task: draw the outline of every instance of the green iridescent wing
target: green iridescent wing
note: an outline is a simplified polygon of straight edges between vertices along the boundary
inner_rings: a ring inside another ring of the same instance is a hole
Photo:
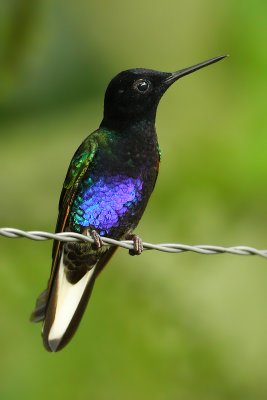
[[[85,173],[88,169],[95,155],[97,147],[97,142],[95,139],[94,135],[90,135],[81,145],[77,150],[72,159],[64,182],[59,202],[59,213],[56,231],[59,232],[63,231],[65,226],[65,222],[68,216],[71,205],[78,188],[80,182]]]
[[[74,155],[69,167],[64,183],[59,202],[59,212],[56,229],[56,232],[63,232],[68,218],[70,208],[82,177],[90,166],[95,154],[97,147],[97,141],[95,136],[92,134],[85,139]],[[58,266],[62,249],[62,243],[58,241],[54,241],[52,256],[53,260],[50,277],[48,283],[48,288],[38,297],[35,309],[30,317],[33,322],[38,322],[44,320],[46,307],[54,277]]]
[[[91,134],[91,135],[87,137],[77,150],[74,155],[69,166],[63,186],[59,202],[59,211],[57,223],[56,228],[56,232],[62,232],[64,231],[69,214],[72,203],[78,188],[80,182],[85,173],[90,166],[95,154],[97,147],[97,141],[95,135]],[[60,246],[60,242],[54,241],[52,253],[53,263],[54,264],[57,258],[58,252]]]

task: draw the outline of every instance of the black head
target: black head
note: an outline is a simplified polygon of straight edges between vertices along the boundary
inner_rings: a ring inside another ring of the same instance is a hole
[[[104,109],[104,119],[102,125],[105,121],[112,122],[122,123],[125,121],[141,120],[145,119],[154,121],[157,107],[161,97],[172,84],[180,78],[195,71],[220,60],[227,56],[219,56],[196,65],[171,73],[139,68],[123,71],[112,79],[107,88],[105,96]]]

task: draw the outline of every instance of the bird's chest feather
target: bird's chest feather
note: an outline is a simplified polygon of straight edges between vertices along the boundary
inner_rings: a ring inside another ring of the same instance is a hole
[[[108,142],[101,143],[101,141],[92,166],[86,173],[78,191],[71,210],[71,217],[70,221],[73,228],[77,231],[82,231],[84,226],[97,230],[100,235],[107,235],[116,233],[120,236],[127,228],[137,224],[141,216],[152,191],[154,186],[157,175],[159,155],[158,154],[157,143],[151,142],[147,152],[141,143],[134,141],[129,142],[123,140],[119,143],[111,137]]]

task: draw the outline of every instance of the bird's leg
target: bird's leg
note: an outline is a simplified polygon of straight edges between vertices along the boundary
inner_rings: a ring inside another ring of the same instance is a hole
[[[85,233],[87,236],[91,236],[94,241],[93,245],[96,250],[99,250],[104,244],[102,240],[100,235],[98,234],[96,230],[91,230],[87,229],[86,228]]]
[[[127,240],[132,240],[133,242],[133,249],[131,249],[129,250],[129,254],[133,256],[135,255],[139,255],[142,253],[143,249],[143,242],[141,238],[137,235],[133,234],[127,234],[125,238]]]

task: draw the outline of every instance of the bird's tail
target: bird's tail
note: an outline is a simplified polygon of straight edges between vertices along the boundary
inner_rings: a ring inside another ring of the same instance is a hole
[[[89,270],[84,275],[80,280],[75,283],[70,283],[67,277],[67,270],[64,264],[64,249],[60,256],[59,265],[48,294],[48,289],[41,293],[37,300],[35,309],[31,316],[31,321],[36,322],[43,321],[43,326],[42,333],[44,345],[48,351],[56,352],[65,346],[72,337],[76,330],[82,317],[92,291],[96,276],[96,271],[97,263]]]
[[[32,322],[37,323],[43,321],[45,317],[45,313],[48,297],[48,288],[47,288],[39,295],[36,301],[35,308],[31,315],[30,320]]]
[[[64,264],[64,247],[58,252],[48,287],[45,291],[41,293],[37,300],[35,309],[31,316],[31,322],[38,322],[43,321],[42,335],[45,348],[49,351],[55,352],[62,349],[70,340],[76,331],[84,312],[92,291],[96,277],[97,277],[116,250],[116,246],[113,246],[101,256],[95,264],[85,273],[81,279],[71,284],[67,276],[68,270]]]

